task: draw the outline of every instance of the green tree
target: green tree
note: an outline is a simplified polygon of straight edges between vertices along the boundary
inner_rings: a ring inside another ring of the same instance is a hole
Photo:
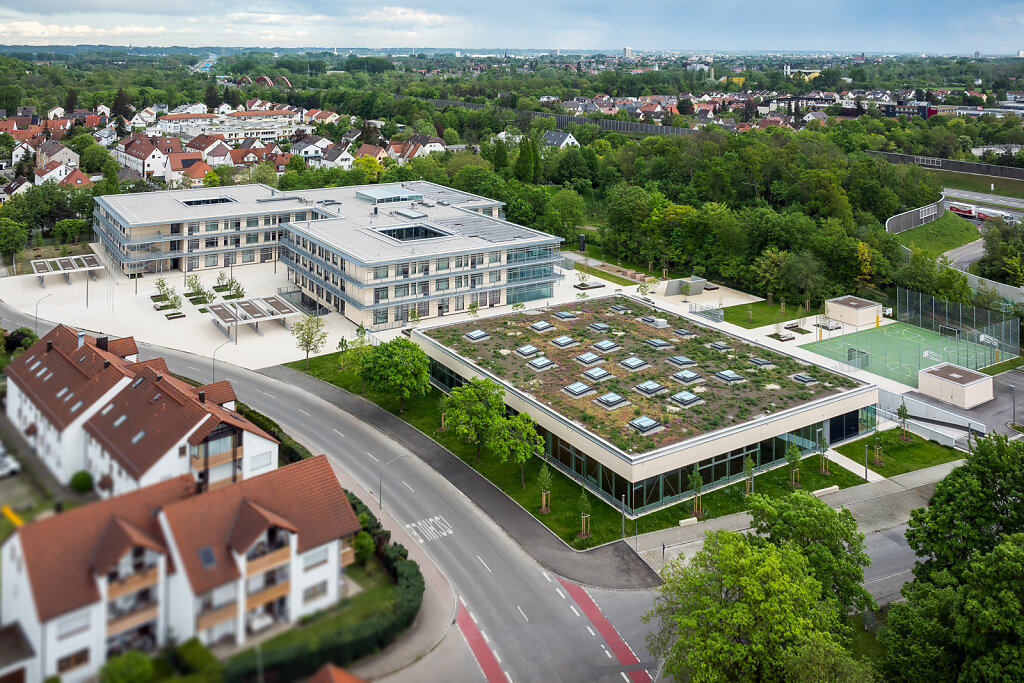
[[[153,662],[148,656],[138,650],[129,650],[123,654],[110,658],[101,668],[98,680],[102,683],[136,683],[140,681],[148,681],[152,679],[154,671]]]
[[[786,264],[790,257],[787,251],[781,251],[773,247],[768,247],[754,260],[753,269],[755,276],[755,285],[760,292],[766,295],[773,295],[778,294],[782,283]]]
[[[812,634],[802,640],[796,648],[792,650],[786,660],[784,680],[788,683],[820,683],[824,681],[831,683],[876,683],[880,680],[871,662],[865,659],[855,659],[847,649],[828,639],[823,639],[817,634]]]
[[[521,487],[526,489],[525,476],[525,464],[529,458],[542,453],[544,449],[544,439],[537,433],[534,421],[527,413],[523,412],[505,420],[500,430],[500,438],[492,439],[492,447],[496,452],[499,460],[503,463],[510,461],[520,466],[521,480]]]
[[[0,252],[5,256],[10,256],[17,253],[27,245],[28,241],[28,233],[24,225],[9,218],[0,217]]]
[[[494,171],[498,171],[509,166],[508,149],[503,140],[496,140],[493,146],[491,162]]]
[[[824,599],[835,599],[843,610],[864,610],[876,608],[873,598],[863,587],[864,569],[872,563],[864,548],[864,534],[858,531],[857,523],[846,507],[836,510],[808,492],[799,490],[776,499],[755,493],[747,500],[751,515],[751,528],[756,537],[779,546],[790,544],[800,550],[808,560],[809,570],[822,586]]]
[[[515,166],[515,175],[521,182],[532,182],[534,175],[533,161],[531,143],[527,137],[524,135],[519,144],[519,154]]]
[[[399,412],[404,413],[404,400],[413,395],[424,395],[429,389],[429,360],[425,353],[414,343],[404,338],[400,337],[371,348],[364,361],[359,374],[374,390],[400,399]]]
[[[766,681],[786,679],[786,661],[799,650],[808,636],[820,643],[839,643],[844,632],[836,603],[821,600],[822,585],[811,575],[806,558],[795,547],[752,543],[746,537],[729,531],[706,532],[703,546],[690,561],[672,560],[662,571],[663,580],[653,610],[643,617],[645,623],[654,622],[655,630],[647,636],[647,647],[652,656],[664,659],[665,674],[679,681]]]
[[[909,412],[904,401],[903,401],[897,411],[896,415],[900,422],[901,435],[906,438],[906,427],[907,421],[910,417]]]
[[[702,478],[698,471],[698,467],[695,463],[692,471],[689,475],[688,485],[690,489],[694,491],[693,506],[694,517],[701,517],[701,496],[702,488],[704,483]]]
[[[112,115],[127,119],[131,119],[131,112],[130,108],[131,102],[130,98],[126,92],[122,89],[118,89],[111,108]]]
[[[86,230],[88,223],[82,219],[64,219],[56,223],[51,233],[60,243],[65,243],[70,242],[81,234]]]
[[[938,483],[927,507],[913,510],[906,535],[908,543],[920,559],[914,569],[915,577],[926,579],[938,571],[947,570],[955,579],[959,579],[973,555],[990,553],[1005,535],[1024,533],[1024,472],[1024,444],[1009,440],[1005,435],[991,434],[977,441],[963,463]]]
[[[360,530],[356,535],[353,541],[353,547],[357,562],[362,565],[365,566],[373,554],[375,544],[372,536],[364,530]]]
[[[550,467],[545,461],[538,472],[537,481],[538,487],[542,497],[542,504],[540,510],[544,514],[550,511],[550,502],[546,500],[549,495],[553,481]]]
[[[477,461],[481,456],[481,449],[484,444],[499,446],[505,435],[500,432],[503,425],[505,409],[503,390],[498,384],[487,378],[473,378],[452,389],[448,398],[445,422],[448,428],[453,429],[458,436],[476,447]]]
[[[220,184],[220,176],[211,169],[204,174],[203,185],[206,187],[218,187]]]
[[[215,109],[220,104],[220,96],[216,87],[213,83],[207,85],[203,99],[204,103],[209,110]]]
[[[568,240],[572,240],[574,231],[583,223],[586,213],[586,206],[584,200],[574,189],[562,189],[553,195],[549,201],[545,210],[543,222],[545,227],[551,232]]]
[[[291,332],[296,341],[297,348],[305,353],[305,370],[309,369],[308,361],[311,353],[319,353],[326,342],[328,336],[323,319],[319,316],[307,315],[306,317],[291,325]]]
[[[343,352],[348,358],[349,365],[353,371],[361,379],[361,389],[360,393],[365,393],[365,380],[362,376],[361,371],[363,365],[367,354],[370,348],[369,344],[368,333],[364,325],[360,323],[355,330],[356,336]]]
[[[80,165],[83,171],[90,173],[94,173],[101,172],[107,163],[109,163],[112,159],[108,150],[102,146],[97,144],[93,144],[85,149],[81,154],[80,159]]]
[[[795,443],[790,442],[785,451],[785,457],[790,469],[791,476],[790,481],[791,486],[795,487],[799,486],[799,470],[801,455],[799,447]]]
[[[81,156],[87,148],[97,145],[92,135],[88,133],[80,133],[64,143],[67,147]]]

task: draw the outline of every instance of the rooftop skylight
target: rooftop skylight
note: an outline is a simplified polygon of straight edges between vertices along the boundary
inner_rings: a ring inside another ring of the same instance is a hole
[[[661,426],[659,422],[647,416],[640,416],[630,421],[628,425],[641,433],[647,433]]]

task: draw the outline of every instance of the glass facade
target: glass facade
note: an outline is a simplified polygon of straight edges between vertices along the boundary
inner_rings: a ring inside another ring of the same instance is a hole
[[[506,304],[513,304],[521,302],[526,302],[544,298],[549,298],[553,296],[553,286],[551,282],[525,286],[511,287],[506,290]]]

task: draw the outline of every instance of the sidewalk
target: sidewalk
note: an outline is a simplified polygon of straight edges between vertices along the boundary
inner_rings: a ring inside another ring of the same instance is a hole
[[[886,479],[871,482],[822,495],[821,499],[834,508],[847,507],[857,522],[859,530],[865,534],[882,531],[909,522],[911,510],[927,505],[936,483],[964,461],[958,460]],[[640,535],[636,541],[639,555],[658,572],[662,567],[662,544],[666,562],[681,556],[689,558],[700,549],[706,531],[744,531],[750,527],[749,513],[742,512],[686,526],[665,529]]]
[[[484,477],[431,438],[401,419],[366,400],[313,377],[283,366],[274,366],[259,371],[264,375],[283,381],[331,403],[377,429],[400,444],[436,471],[466,496],[541,565],[560,576],[584,585],[617,589],[649,589],[661,584],[660,578],[623,540],[580,552],[572,549],[540,522]]]

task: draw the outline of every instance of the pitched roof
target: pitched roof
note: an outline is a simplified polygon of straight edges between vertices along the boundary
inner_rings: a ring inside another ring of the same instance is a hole
[[[43,177],[63,166],[61,162],[56,160],[52,160],[40,168],[35,169],[34,173],[38,177]]]
[[[199,159],[185,167],[182,174],[194,180],[203,179],[207,173],[212,172],[212,168],[203,160]]]
[[[202,154],[199,152],[182,152],[178,153],[172,153],[167,157],[172,171],[182,171],[186,169],[197,161],[202,161]]]
[[[331,663],[327,663],[318,670],[312,677],[307,680],[307,683],[366,683],[364,679],[358,677],[342,669]]]
[[[178,546],[186,574],[195,593],[201,593],[238,578],[237,564],[232,560],[230,543],[237,520],[244,508],[248,516],[259,507],[283,520],[288,520],[298,532],[298,551],[303,552],[358,531],[360,525],[326,456],[320,455],[235,484],[206,492],[194,498],[171,503],[164,508],[167,521]],[[208,546],[215,560],[211,566],[204,567],[199,557],[199,550]]]
[[[120,560],[124,554],[135,547],[143,547],[159,553],[166,552],[163,544],[131,522],[115,514],[107,523],[95,547],[89,566],[99,575],[103,575],[109,572]]]
[[[108,523],[116,516],[128,522],[164,547],[165,541],[154,513],[164,505],[194,495],[195,483],[192,475],[183,475],[139,490],[79,507],[45,519],[28,523],[15,532],[21,541],[29,580],[39,619],[44,622],[65,613],[98,601],[100,597],[91,569],[98,545],[106,532]]]
[[[371,145],[364,143],[358,149],[355,155],[357,157],[365,156],[378,157],[385,152],[384,148],[375,145]]]
[[[298,530],[294,524],[280,515],[251,500],[243,499],[238,508],[230,534],[228,544],[231,549],[240,554],[245,554],[258,537],[270,526],[275,526],[297,534]]]
[[[230,382],[223,380],[215,383],[191,388],[193,392],[197,394],[201,391],[205,392],[205,397],[207,401],[220,405],[232,401],[236,401],[236,395]]]
[[[59,325],[11,362],[4,370],[7,374],[39,409],[51,424],[61,431],[80,415],[82,407],[91,405],[129,374],[123,367],[127,363],[114,354],[97,349],[88,339],[79,348],[77,331],[63,325]],[[52,350],[47,351],[47,342],[53,342]],[[110,366],[104,367],[104,361],[111,361]]]
[[[75,168],[70,174],[60,181],[59,185],[66,185],[78,187],[88,188],[93,186],[93,183],[86,174],[79,169]]]

